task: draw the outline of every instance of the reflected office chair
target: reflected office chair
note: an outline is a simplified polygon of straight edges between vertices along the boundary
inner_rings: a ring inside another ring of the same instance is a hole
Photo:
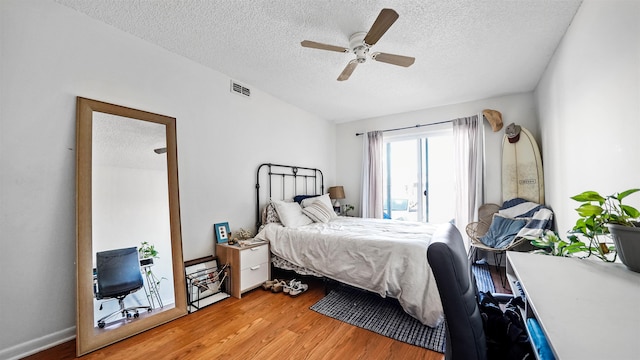
[[[477,293],[477,288],[461,234],[453,224],[447,224],[436,230],[427,251],[428,261],[434,275],[440,296],[446,320],[446,339],[445,360],[487,360],[487,344],[483,326],[483,322],[476,297]],[[495,294],[496,299],[501,302],[505,302],[513,296],[502,294]]]
[[[97,286],[96,299],[100,300],[107,299],[117,299],[119,304],[119,310],[115,311],[108,315],[101,318],[98,322],[99,328],[105,328],[106,320],[119,313],[124,318],[139,317],[139,309],[145,309],[151,312],[151,306],[137,306],[125,308],[124,301],[125,297],[130,294],[135,292],[144,286],[143,278],[141,272],[137,247],[132,247],[99,252],[96,255],[96,261],[97,265],[96,272]]]

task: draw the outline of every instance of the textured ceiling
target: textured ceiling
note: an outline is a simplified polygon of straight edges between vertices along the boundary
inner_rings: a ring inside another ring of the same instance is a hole
[[[250,88],[254,87],[328,120],[343,122],[533,90],[582,0],[410,0],[388,1],[362,0],[345,1],[341,0],[135,0],[55,0],[60,3],[224,74]],[[400,18],[371,50],[416,57],[415,65],[405,68],[370,60],[358,67],[348,81],[335,81],[353,55],[300,47],[300,41],[307,40],[347,47],[351,33],[369,30],[381,9],[386,7],[396,10]]]
[[[153,150],[166,147],[166,127],[160,124],[144,121],[98,112],[94,112],[92,126],[92,161],[94,165],[139,169],[146,169],[166,171],[167,167],[167,161],[166,154],[157,154]]]

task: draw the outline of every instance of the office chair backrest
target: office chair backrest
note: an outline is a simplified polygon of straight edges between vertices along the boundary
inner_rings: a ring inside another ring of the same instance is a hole
[[[461,234],[454,225],[447,223],[439,228],[433,236],[427,252],[428,261],[434,275],[442,303],[447,325],[447,331],[445,359],[460,360],[485,360],[487,356],[487,346],[481,317],[476,297],[477,292],[475,283]]]
[[[140,268],[138,251],[135,246],[130,248],[119,249],[100,252],[96,254],[98,291],[96,295],[98,299],[124,296],[139,289],[143,286],[143,280]]]

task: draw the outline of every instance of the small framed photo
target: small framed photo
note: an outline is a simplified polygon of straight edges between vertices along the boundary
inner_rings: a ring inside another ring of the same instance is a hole
[[[216,241],[216,243],[227,243],[230,235],[230,230],[228,222],[224,222],[224,223],[215,224],[214,227],[214,233]]]

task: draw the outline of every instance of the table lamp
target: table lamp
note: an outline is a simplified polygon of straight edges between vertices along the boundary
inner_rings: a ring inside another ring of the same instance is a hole
[[[340,212],[340,206],[339,200],[345,198],[345,195],[343,186],[336,186],[328,188],[330,200],[331,198],[333,202],[334,211],[339,212]]]

